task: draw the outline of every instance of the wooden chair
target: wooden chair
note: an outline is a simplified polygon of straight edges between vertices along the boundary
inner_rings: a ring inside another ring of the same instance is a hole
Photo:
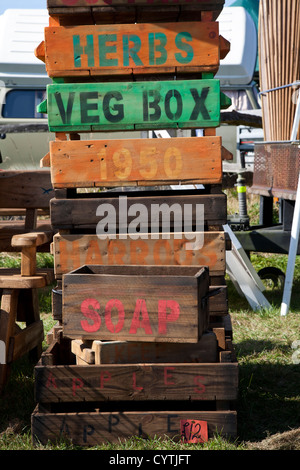
[[[38,270],[36,266],[36,251],[49,252],[53,234],[49,216],[49,203],[53,195],[49,171],[34,171],[16,172],[4,171],[0,172],[0,215],[2,219],[0,223],[0,252],[21,252],[21,268],[0,268],[0,288],[2,292],[1,300],[0,323],[0,391],[2,391],[8,379],[11,364],[26,353],[30,352],[33,360],[37,361],[42,353],[43,329],[43,323],[40,319],[38,296],[38,289],[48,285],[54,280],[53,269]],[[21,329],[17,322],[25,322],[25,328]],[[44,216],[38,219],[38,215]]]

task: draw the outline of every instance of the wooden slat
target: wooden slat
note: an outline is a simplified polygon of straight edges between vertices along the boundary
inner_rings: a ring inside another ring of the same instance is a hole
[[[43,270],[37,269],[35,276],[21,276],[18,269],[10,268],[1,268],[0,277],[0,289],[31,289],[44,287],[50,284],[53,279],[53,270],[49,269],[48,270],[44,269]]]
[[[20,216],[25,217],[26,213],[26,209],[18,208],[13,209],[7,208],[0,208],[0,218],[7,216],[18,217]],[[40,216],[40,215],[44,216],[49,215],[49,210],[45,209],[38,209],[37,211],[37,215]]]
[[[18,209],[22,208],[26,209],[28,208],[49,209],[49,201],[54,195],[53,189],[51,183],[50,171],[45,170],[27,171],[5,171],[0,171],[0,208],[14,208]]]
[[[51,164],[51,175],[53,188],[82,187],[138,186],[175,184],[180,183],[217,184],[222,182],[221,137],[191,137],[188,138],[152,139],[106,140],[50,142]]]
[[[209,4],[201,3],[197,0],[197,4],[193,4],[193,0],[188,4],[180,6],[180,0],[174,4],[166,4],[162,5],[156,4],[141,5],[137,4],[123,5],[90,6],[72,7],[55,7],[49,9],[50,18],[48,23],[52,26],[56,26],[93,25],[93,24],[100,25],[104,24],[153,23],[193,21],[215,21],[218,17],[223,7],[221,3],[212,9]]]
[[[210,288],[210,292],[212,295],[208,300],[208,307],[210,316],[226,316],[228,313],[228,306],[227,287],[225,283],[224,285],[216,286],[211,286]]]
[[[193,241],[186,238],[177,239],[170,232],[168,239],[163,239],[162,234],[157,234],[157,239],[151,238],[151,234],[146,234],[149,239],[133,239],[126,235],[117,235],[115,239],[100,239],[95,235],[66,235],[58,234],[54,236],[53,248],[55,268],[55,275],[59,278],[63,275],[84,265],[96,264],[101,265],[139,265],[200,266],[208,266],[210,270],[210,275],[223,275],[225,271],[225,251],[226,245],[224,232],[206,232],[194,234],[201,240],[204,236],[204,244],[202,248],[194,250],[187,249],[187,244]]]
[[[237,430],[237,413],[233,411],[199,411],[197,406],[197,411],[149,411],[95,412],[69,413],[65,412],[55,413],[50,413],[46,411],[35,411],[32,416],[32,433],[34,442],[45,445],[50,441],[56,442],[60,438],[70,440],[74,445],[91,447],[102,443],[113,442],[119,443],[125,439],[129,439],[133,436],[144,438],[155,438],[159,436],[163,439],[168,436],[176,441],[180,439],[180,421],[188,419],[205,421],[208,425],[208,437],[213,438],[215,434],[236,438]],[[157,463],[163,463],[162,458],[157,457]],[[172,451],[173,461],[175,461],[174,451]]]
[[[236,400],[238,388],[238,367],[236,363],[194,364],[163,363],[159,364],[151,363],[146,365],[136,364],[106,364],[94,366],[74,366],[70,365],[46,366],[37,365],[35,369],[35,392],[37,402],[42,403],[93,401],[97,402],[110,400],[110,402],[156,400]]]
[[[47,106],[49,129],[54,132],[68,132],[146,129],[191,128],[214,127],[219,126],[221,101],[219,80],[210,79],[204,80],[143,82],[97,83],[59,84],[47,85]]]
[[[72,11],[76,10],[77,7],[81,7],[86,6],[90,7],[101,6],[105,6],[110,7],[110,6],[134,4],[139,5],[156,4],[161,5],[165,5],[167,2],[169,5],[176,4],[182,5],[187,4],[201,4],[203,9],[212,10],[222,7],[224,3],[224,0],[170,0],[166,2],[165,0],[93,0],[91,3],[91,0],[47,0],[47,7],[48,9],[56,7],[63,7]]]
[[[33,323],[21,331],[16,335],[12,339],[12,356],[11,361],[16,361],[20,357],[24,355],[31,350],[37,346],[41,344],[44,338],[44,331],[42,319]]]
[[[300,30],[299,25],[300,5],[298,1],[283,0],[275,4],[269,0],[265,0],[259,4],[259,57],[260,61],[259,66],[262,107],[262,115],[264,135],[264,140],[272,142],[277,141],[290,141],[295,112],[297,95],[295,87],[284,87],[299,81],[300,67],[299,53],[300,41]]]
[[[65,275],[63,281],[63,332],[65,336],[72,338],[111,340],[190,343],[197,343],[208,326],[208,317],[207,300],[209,277],[208,270],[202,268],[195,274],[192,268],[189,273],[182,274],[179,266],[175,275],[166,274],[164,269],[155,268],[152,275],[152,270],[141,266],[137,266],[125,275],[112,275],[95,266],[91,266],[88,271],[78,270]]]
[[[13,247],[11,243],[12,237],[15,235],[21,234],[27,231],[25,227],[24,220],[8,220],[0,222],[0,251],[5,252],[20,252],[21,250],[19,246]],[[44,230],[48,232],[51,228],[50,219],[46,220],[37,220],[37,230],[41,231]],[[45,252],[49,252],[49,244],[46,244],[39,246],[37,251]]]
[[[95,364],[95,352],[92,348],[92,341],[83,341],[79,339],[75,339],[71,341],[71,351],[76,357],[76,364],[79,364],[78,360],[82,361],[85,365],[90,364]]]
[[[198,194],[192,194],[185,191],[174,191],[174,195],[160,191],[154,194],[145,196],[143,192],[139,192],[132,196],[132,192],[128,192],[127,195],[117,193],[113,198],[111,193],[103,193],[102,197],[67,199],[52,199],[50,204],[51,212],[51,221],[53,228],[57,230],[68,229],[90,229],[95,230],[100,219],[97,215],[97,210],[100,204],[104,203],[112,206],[116,212],[116,229],[122,226],[122,217],[120,217],[120,194],[126,201],[126,206],[128,210],[127,222],[129,225],[136,215],[129,215],[134,208],[133,204],[139,203],[147,209],[151,216],[151,205],[156,204],[160,207],[164,204],[171,208],[175,204],[179,206],[184,214],[184,204],[190,204],[192,207],[192,226],[196,226],[196,209],[197,205],[204,205],[204,227],[219,226],[226,224],[227,217],[226,202],[226,194]],[[176,230],[176,224],[174,225],[174,218],[170,216],[170,230]],[[162,220],[160,219],[159,226],[161,230]]]
[[[199,342],[194,344],[190,343],[182,344],[177,343],[141,342],[111,341],[96,341],[84,342],[81,340],[72,340],[72,349],[75,354],[91,364],[104,364],[145,363],[154,362],[158,363],[165,362],[178,362],[185,363],[190,362],[213,363],[217,362],[218,357],[216,335],[211,332],[205,332],[202,336]]]
[[[74,16],[78,15],[78,11],[82,14],[88,14],[89,11],[93,13],[101,8],[109,10],[112,8],[120,6],[130,8],[147,8],[155,6],[159,8],[167,8],[172,9],[172,7],[179,5],[183,8],[187,8],[191,6],[196,6],[201,8],[201,11],[205,11],[220,12],[224,5],[225,0],[110,0],[93,0],[92,4],[87,0],[73,0],[71,5],[67,0],[47,0],[47,7],[50,14],[61,14],[63,15]]]
[[[219,67],[220,47],[218,22],[190,22],[158,24],[129,24],[92,26],[88,25],[69,27],[51,27],[45,28],[45,60],[47,73],[51,77],[79,77],[94,75],[98,76],[116,74],[114,75],[155,73],[159,72],[176,73],[178,68],[192,67],[193,72],[217,72]]]
[[[15,330],[15,323],[17,315],[18,297],[19,291],[17,289],[4,289],[1,293],[0,325],[1,356],[0,371],[0,389],[1,393],[6,382],[9,376],[10,370],[8,364],[9,350],[10,338],[13,337]]]

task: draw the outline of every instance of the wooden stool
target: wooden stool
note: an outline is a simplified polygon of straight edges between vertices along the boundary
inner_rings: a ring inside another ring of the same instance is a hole
[[[11,364],[19,358],[30,351],[34,352],[35,356],[34,360],[37,361],[42,353],[42,342],[44,337],[43,328],[43,323],[40,319],[38,299],[38,289],[49,285],[54,279],[53,270],[49,269],[40,271],[36,269],[36,253],[37,247],[44,243],[51,241],[53,234],[50,232],[29,232],[31,233],[17,235],[12,238],[12,246],[21,250],[21,272],[17,269],[0,269],[0,288],[2,291],[0,319],[0,391],[2,391],[8,379]],[[18,321],[22,321],[26,323],[26,328],[22,329],[15,323]]]

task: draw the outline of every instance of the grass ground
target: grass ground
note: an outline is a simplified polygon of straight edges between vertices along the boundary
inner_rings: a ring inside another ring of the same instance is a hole
[[[300,262],[297,256],[290,313],[285,317],[280,317],[280,306],[282,298],[282,290],[267,290],[265,294],[271,304],[271,309],[264,311],[253,312],[244,298],[239,296],[228,278],[229,307],[233,326],[233,341],[239,365],[239,396],[237,404],[238,422],[238,438],[234,441],[227,441],[217,435],[206,443],[201,445],[175,443],[169,439],[155,439],[147,441],[137,438],[133,438],[121,444],[100,446],[96,449],[157,450],[239,450],[300,450],[300,346],[294,347],[300,339]],[[31,414],[35,406],[34,393],[33,366],[26,357],[14,364],[10,381],[5,392],[0,398],[0,450],[66,450],[75,449],[63,442],[56,446],[50,444],[33,448],[31,441],[30,420]],[[251,256],[252,263],[257,271],[263,267],[274,266],[286,272],[287,256],[260,254],[256,253]],[[46,334],[54,324],[51,313],[51,288],[40,292],[40,306]],[[253,224],[257,223],[258,205],[256,198],[249,198],[249,213]],[[0,256],[0,266],[16,265],[20,262],[16,257]],[[234,194],[229,193],[229,212],[235,210],[236,199]],[[39,261],[42,265],[52,265],[52,256],[40,256]]]

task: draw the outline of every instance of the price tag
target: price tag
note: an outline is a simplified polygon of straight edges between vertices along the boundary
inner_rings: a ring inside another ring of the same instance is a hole
[[[181,438],[184,443],[202,443],[208,441],[208,430],[207,423],[208,422],[194,419],[187,419],[185,420],[181,420],[180,422]]]

